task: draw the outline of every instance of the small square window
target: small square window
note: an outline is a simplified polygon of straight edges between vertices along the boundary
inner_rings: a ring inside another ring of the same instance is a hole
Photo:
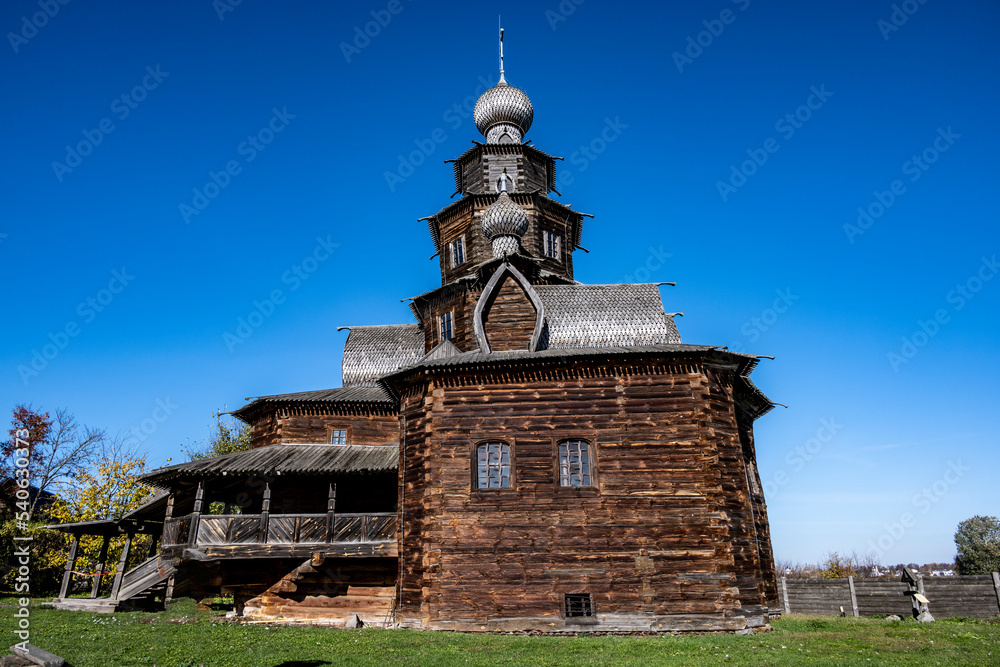
[[[559,443],[558,447],[559,455],[559,484],[564,487],[585,486],[592,486],[591,466],[592,462],[588,442],[580,440],[568,440]]]
[[[582,617],[590,617],[594,615],[591,595],[588,593],[581,594],[565,594],[565,614],[567,618]]]
[[[465,261],[464,236],[457,239],[451,244],[452,252],[452,267],[456,267],[464,263]]]
[[[440,337],[441,341],[453,338],[453,326],[452,313],[448,312],[440,316]]]
[[[545,256],[547,257],[561,262],[561,236],[546,231],[544,232]]]
[[[331,431],[331,444],[338,445],[347,445],[347,429],[335,429]]]

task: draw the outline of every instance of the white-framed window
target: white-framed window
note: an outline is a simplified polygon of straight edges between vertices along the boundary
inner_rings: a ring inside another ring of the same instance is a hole
[[[331,430],[331,435],[330,444],[339,445],[347,445],[347,428],[335,428]]]
[[[559,484],[564,487],[581,486],[592,486],[591,453],[589,443],[583,440],[566,440],[558,443],[559,469]]]
[[[545,256],[549,258],[554,259],[561,262],[561,236],[545,230],[544,235],[544,248]]]
[[[439,328],[440,340],[447,340],[453,338],[453,319],[452,314],[450,311],[440,316]]]
[[[485,442],[477,445],[476,450],[476,489],[498,489],[511,487],[511,475],[510,444],[502,442]]]
[[[449,244],[451,251],[451,264],[452,268],[459,266],[465,262],[465,250],[464,235],[456,239],[453,243]]]

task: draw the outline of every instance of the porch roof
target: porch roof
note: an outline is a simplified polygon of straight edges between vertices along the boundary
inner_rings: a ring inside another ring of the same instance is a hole
[[[236,475],[362,473],[391,471],[396,470],[398,463],[398,448],[394,445],[374,446],[366,445],[294,444],[278,444],[170,466],[158,469],[139,477],[148,484],[168,488],[175,486],[171,482],[184,478],[198,478],[232,474]]]

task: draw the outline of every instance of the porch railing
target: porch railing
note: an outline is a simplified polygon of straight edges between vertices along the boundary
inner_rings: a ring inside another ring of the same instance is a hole
[[[190,538],[193,515],[167,519],[164,524],[162,542],[165,547],[190,545],[301,544],[394,542],[397,528],[397,515],[393,513],[286,514],[248,515],[201,515],[197,517],[194,540]]]

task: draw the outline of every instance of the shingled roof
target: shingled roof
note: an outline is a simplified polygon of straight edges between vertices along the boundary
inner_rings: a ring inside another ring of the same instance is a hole
[[[681,339],[672,317],[665,314],[657,284],[578,285],[538,285],[532,286],[543,302],[547,328],[546,347],[553,348],[606,347],[611,346],[635,346],[670,343],[679,344]]]
[[[346,327],[351,329],[344,348],[342,371],[344,388],[375,386],[377,379],[381,376],[417,362],[425,353],[423,331],[419,324]]]
[[[379,386],[355,386],[255,397],[250,403],[229,413],[245,422],[250,423],[256,412],[269,406],[306,404],[366,408],[379,407],[385,409],[395,409],[395,399]]]
[[[225,473],[242,475],[360,473],[382,472],[396,470],[398,463],[398,446],[342,445],[308,445],[278,444],[160,468],[139,477],[145,483],[171,489],[171,482],[179,478],[192,478],[207,477]]]

